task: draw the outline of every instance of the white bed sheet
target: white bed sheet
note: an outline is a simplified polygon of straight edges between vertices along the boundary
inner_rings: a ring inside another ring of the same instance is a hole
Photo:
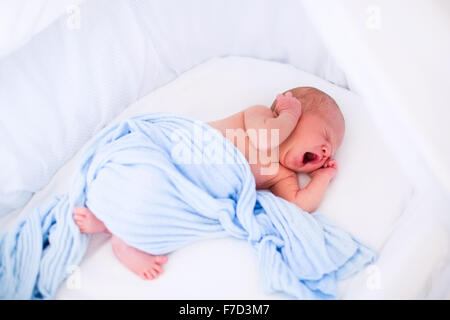
[[[333,96],[341,107],[346,119],[346,136],[343,144],[336,156],[340,166],[340,171],[328,190],[325,200],[319,210],[336,223],[379,252],[383,252],[386,241],[391,237],[411,199],[414,189],[382,141],[365,110],[363,102],[357,95],[288,65],[247,58],[231,57],[214,59],[182,75],[178,79],[159,89],[127,108],[117,119],[144,112],[155,111],[168,111],[207,121],[221,118],[254,104],[270,104],[277,93],[296,86],[313,86],[323,90]],[[56,299],[270,299],[287,298],[282,294],[267,294],[261,290],[255,254],[245,242],[230,238],[199,242],[170,254],[164,273],[159,279],[145,282],[127,270],[113,255],[108,235],[97,235],[92,238],[90,247],[81,265],[68,271],[75,271],[59,289]],[[429,277],[430,270],[437,264],[448,249],[448,238],[446,234],[434,233],[436,243],[403,253],[397,250],[396,270],[383,269],[382,287],[387,291],[380,297],[414,298],[419,294]],[[48,186],[36,194],[18,216],[11,215],[3,219],[4,229],[46,198],[66,190],[79,153],[70,162],[60,169]],[[370,269],[340,284],[341,297],[368,297],[374,291],[380,292],[380,284],[373,286],[374,269]],[[419,261],[425,257],[429,263],[428,269],[410,268],[410,260]],[[405,278],[398,274],[400,270],[410,270],[407,279],[420,279],[404,285]],[[411,234],[405,241],[421,241]],[[428,231],[436,229],[428,228],[424,236],[432,236]],[[302,176],[301,183],[306,183],[308,177]],[[409,220],[417,226],[420,221]],[[393,258],[392,254],[379,259]]]

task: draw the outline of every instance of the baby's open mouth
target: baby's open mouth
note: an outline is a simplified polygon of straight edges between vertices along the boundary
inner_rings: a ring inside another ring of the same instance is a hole
[[[303,157],[302,162],[303,166],[304,165],[308,163],[315,162],[318,160],[319,160],[319,156],[317,154],[309,152],[306,152]]]

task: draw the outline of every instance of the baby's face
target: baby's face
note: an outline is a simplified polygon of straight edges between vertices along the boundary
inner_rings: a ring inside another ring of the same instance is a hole
[[[334,154],[342,141],[344,133],[344,125],[340,123],[339,119],[334,120],[330,119],[326,120],[319,115],[311,113],[306,113],[301,116],[296,127],[291,135],[280,145],[279,156],[280,163],[284,166],[296,172],[311,172],[322,167],[327,160],[334,157]]]

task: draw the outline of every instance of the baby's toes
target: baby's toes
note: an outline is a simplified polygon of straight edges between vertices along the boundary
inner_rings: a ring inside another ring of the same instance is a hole
[[[84,224],[83,222],[85,221],[85,217],[84,215],[74,214],[73,218],[75,222],[78,226],[81,230],[81,228]]]
[[[155,259],[156,264],[163,264],[167,263],[168,259],[167,256],[159,255],[161,256],[156,256]]]
[[[156,263],[153,267],[153,271],[157,274],[155,275],[158,276],[163,273],[163,269],[162,266],[161,266],[157,264]]]
[[[81,233],[86,233],[86,226],[82,223],[77,223],[77,225]]]
[[[144,280],[153,280],[154,278],[154,277],[150,270],[146,270],[148,271],[144,271],[141,276]]]
[[[73,212],[77,215],[81,215],[85,216],[89,211],[87,208],[83,207],[75,207]]]
[[[158,274],[153,268],[149,268],[148,272],[151,274],[151,279],[156,279],[158,275]]]
[[[155,264],[151,266],[150,266],[145,270],[143,272],[141,276],[143,279],[147,280],[151,280],[155,279],[159,277],[159,275],[163,273],[163,268],[159,264]]]

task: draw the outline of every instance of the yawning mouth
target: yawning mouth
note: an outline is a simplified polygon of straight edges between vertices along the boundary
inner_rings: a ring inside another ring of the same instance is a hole
[[[315,162],[318,160],[319,160],[319,156],[317,154],[309,152],[306,152],[303,157],[302,164],[304,165],[308,163]]]

